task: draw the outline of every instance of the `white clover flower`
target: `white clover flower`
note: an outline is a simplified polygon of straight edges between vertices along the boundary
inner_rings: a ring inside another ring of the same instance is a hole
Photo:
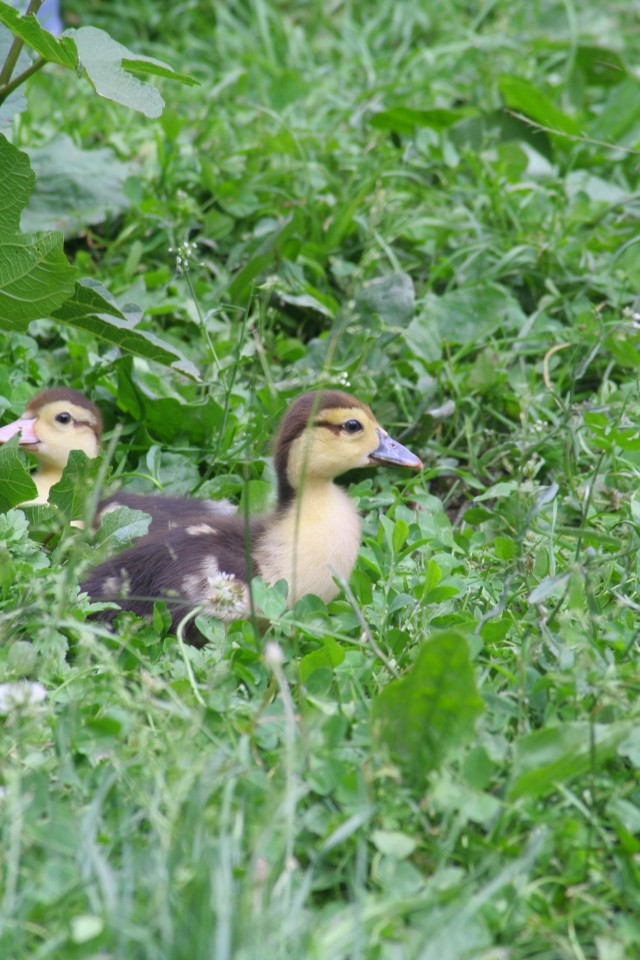
[[[213,614],[222,619],[232,619],[237,616],[241,616],[247,612],[247,593],[246,586],[231,574],[221,572],[207,578],[208,588],[207,599],[214,608]]]
[[[47,697],[47,692],[44,686],[38,682],[17,681],[0,684],[0,715],[7,715],[20,708],[34,706],[42,702]]]

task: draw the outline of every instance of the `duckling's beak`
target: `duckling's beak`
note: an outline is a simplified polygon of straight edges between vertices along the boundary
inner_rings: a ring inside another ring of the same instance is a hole
[[[379,446],[369,456],[369,463],[376,464],[397,465],[415,469],[419,469],[423,467],[422,461],[404,446],[398,442],[392,439],[389,435],[378,429]]]
[[[28,419],[24,418],[20,418],[13,422],[0,428],[0,443],[6,442],[19,433],[21,434],[20,441],[20,446],[23,446],[40,443],[39,439],[35,433],[34,426],[37,418]]]

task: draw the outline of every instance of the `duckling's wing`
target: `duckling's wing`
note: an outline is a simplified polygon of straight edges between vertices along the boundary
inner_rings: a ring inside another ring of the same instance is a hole
[[[235,515],[237,508],[231,502],[225,499],[217,501],[203,499],[174,497],[157,494],[141,494],[120,492],[101,501],[95,520],[96,527],[105,514],[122,506],[142,511],[151,516],[150,533],[156,533],[198,522],[206,523],[215,517]]]
[[[247,529],[242,518],[220,515],[212,524],[196,519],[183,527],[169,530],[163,535],[146,538],[113,558],[94,568],[81,585],[94,601],[112,601],[140,616],[151,615],[155,600],[165,600],[172,617],[174,629],[185,615],[199,607],[204,611],[227,621],[235,619],[247,612],[247,581],[255,574],[250,545],[262,531],[262,523],[253,520]],[[94,619],[111,622],[119,611],[109,610],[92,615]],[[194,628],[186,630],[188,639],[195,643],[200,634]]]

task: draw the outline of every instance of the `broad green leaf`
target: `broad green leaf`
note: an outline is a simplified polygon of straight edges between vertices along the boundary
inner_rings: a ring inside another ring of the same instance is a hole
[[[278,252],[295,231],[297,227],[297,218],[295,214],[291,214],[268,236],[247,264],[236,275],[228,287],[227,294],[234,301],[246,299],[249,295],[252,283],[267,269],[272,266]]]
[[[337,313],[338,305],[333,298],[325,297],[321,301],[319,298],[308,293],[297,295],[290,294],[283,290],[277,289],[274,294],[278,301],[312,312],[318,313],[327,317],[333,319]]]
[[[542,602],[552,595],[556,594],[565,587],[569,575],[568,571],[565,571],[545,578],[531,591],[528,597],[528,603],[534,605]]]
[[[530,82],[520,77],[503,75],[499,81],[499,87],[508,107],[532,119],[552,131],[556,130],[570,135],[579,136],[581,131],[577,123],[556,107],[549,98]]]
[[[404,519],[400,519],[395,522],[392,537],[392,544],[394,552],[397,553],[401,550],[409,534],[409,526]]]
[[[4,512],[13,507],[37,496],[37,488],[21,461],[18,453],[19,437],[15,436],[8,442],[0,445],[0,511]]]
[[[165,493],[179,496],[188,495],[190,491],[196,487],[200,479],[198,468],[192,459],[180,453],[168,450],[163,450],[159,445],[153,445],[141,461],[140,466],[140,472],[147,473],[155,479]],[[146,464],[146,471],[142,465]]]
[[[120,549],[127,546],[133,541],[147,533],[151,522],[151,517],[146,513],[142,511],[120,506],[103,514],[99,527],[96,533],[96,543],[107,545],[112,549]]]
[[[356,295],[356,307],[359,312],[364,315],[376,314],[389,324],[396,324],[404,326],[415,311],[415,295],[413,282],[410,276],[404,273],[398,273],[368,281]]]
[[[516,741],[514,752],[513,777],[508,796],[513,800],[522,796],[537,797],[549,792],[559,784],[578,776],[582,776],[615,755],[618,747],[631,732],[633,725],[632,721],[621,721],[608,724],[591,724],[586,721],[574,721],[537,731]]]
[[[93,87],[100,96],[129,107],[152,119],[161,115],[165,102],[156,88],[132,75],[130,69],[178,80],[184,83],[194,83],[191,79],[176,73],[167,65],[155,59],[133,54],[126,47],[112,39],[106,32],[94,27],[88,26],[65,31],[65,37],[69,37],[75,42],[80,62],[84,68]]]
[[[443,576],[441,568],[435,560],[431,558],[428,563],[424,583],[424,591],[425,595],[438,586]]]
[[[411,320],[406,328],[404,335],[407,345],[415,357],[427,364],[430,364],[440,359],[442,355],[442,340],[437,321],[432,312],[424,314],[421,308],[419,313]]]
[[[588,45],[581,45],[577,48],[575,60],[576,66],[583,71],[589,84],[607,87],[621,85],[626,79],[628,75],[624,62],[618,53],[613,49],[598,45]]]
[[[31,321],[52,315],[71,294],[73,290],[76,271],[69,263],[63,251],[63,236],[58,231],[28,235],[15,235],[11,237],[0,237],[0,326],[5,329],[24,330]]]
[[[570,200],[574,201],[585,195],[594,203],[610,205],[611,204],[620,204],[629,198],[629,192],[622,189],[614,183],[591,174],[586,170],[578,170],[568,173],[565,183],[565,190]]]
[[[345,650],[332,638],[328,634],[322,647],[307,654],[301,659],[299,667],[299,673],[301,681],[305,683],[314,671],[321,668],[327,668],[332,669],[342,663],[345,657]]]
[[[440,338],[451,343],[461,343],[476,342],[498,327],[509,330],[522,328],[526,318],[516,298],[506,289],[499,285],[482,282],[472,286],[454,290],[439,297],[429,293],[424,299],[421,315],[430,330],[432,321],[435,320]]]
[[[90,459],[82,450],[72,450],[60,481],[51,487],[48,499],[50,504],[58,507],[69,520],[83,519],[86,501],[91,492],[101,466],[101,458]]]
[[[64,36],[59,40],[42,27],[35,15],[20,16],[17,11],[4,2],[0,2],[0,21],[7,25],[11,31],[22,39],[46,60],[76,71],[78,63],[78,55],[75,44]]]
[[[484,704],[477,691],[466,637],[455,631],[445,631],[431,637],[424,645],[409,673],[401,679],[392,681],[373,702],[372,722],[375,741],[388,750],[392,760],[398,764],[407,780],[418,786],[423,784],[428,773],[439,766],[449,750],[467,743],[473,735],[475,719],[483,712]]]
[[[640,85],[634,77],[627,77],[624,82],[611,90],[602,110],[598,112],[595,120],[588,130],[591,137],[613,143],[617,143],[630,132],[635,130],[640,123]]]
[[[381,129],[403,134],[411,134],[416,127],[428,127],[438,131],[445,129],[465,118],[469,115],[469,111],[457,111],[444,109],[419,110],[401,106],[386,110],[374,114],[370,120],[371,126]]]
[[[395,859],[403,860],[414,852],[417,846],[416,840],[407,834],[399,831],[381,830],[373,830],[371,836],[372,842],[380,852]]]
[[[140,312],[134,307],[118,307],[114,299],[102,285],[92,280],[84,280],[75,284],[75,290],[58,309],[48,314],[52,319],[85,330],[102,340],[112,344],[129,353],[149,359],[181,372],[195,380],[201,380],[196,366],[182,356],[176,348],[158,338],[152,333],[137,326],[140,319]]]
[[[493,499],[507,498],[519,489],[519,482],[515,480],[509,481],[502,481],[495,484],[490,487],[481,494],[474,497],[474,502],[480,502]]]
[[[251,587],[255,606],[258,611],[269,619],[277,619],[283,614],[287,607],[287,590],[284,581],[279,581],[279,583],[273,586],[265,583],[259,576],[253,579]]]
[[[247,510],[247,500],[248,502],[248,513],[252,515],[259,515],[266,512],[273,498],[273,486],[268,481],[253,479],[247,482],[243,487],[242,493],[239,505],[239,511],[242,516]]]
[[[21,210],[28,203],[34,184],[35,176],[30,166],[28,155],[20,151],[3,136],[0,136],[0,169],[2,173],[0,180],[0,243],[4,237],[12,236],[19,231]]]
[[[32,148],[28,151],[36,181],[35,188],[22,217],[22,230],[61,229],[68,238],[84,231],[87,225],[103,222],[109,214],[119,214],[130,206],[122,185],[132,170],[129,165],[118,160],[113,149],[81,150],[68,135],[62,134],[43,146]]]

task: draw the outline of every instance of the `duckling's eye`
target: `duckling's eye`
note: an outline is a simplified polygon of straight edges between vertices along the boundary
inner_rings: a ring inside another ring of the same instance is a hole
[[[72,418],[70,414],[66,412],[60,412],[55,418],[56,421],[62,424],[67,424],[71,422]]]
[[[343,428],[346,432],[350,434],[354,434],[363,430],[363,426],[358,420],[354,419],[350,419],[344,423]]]

